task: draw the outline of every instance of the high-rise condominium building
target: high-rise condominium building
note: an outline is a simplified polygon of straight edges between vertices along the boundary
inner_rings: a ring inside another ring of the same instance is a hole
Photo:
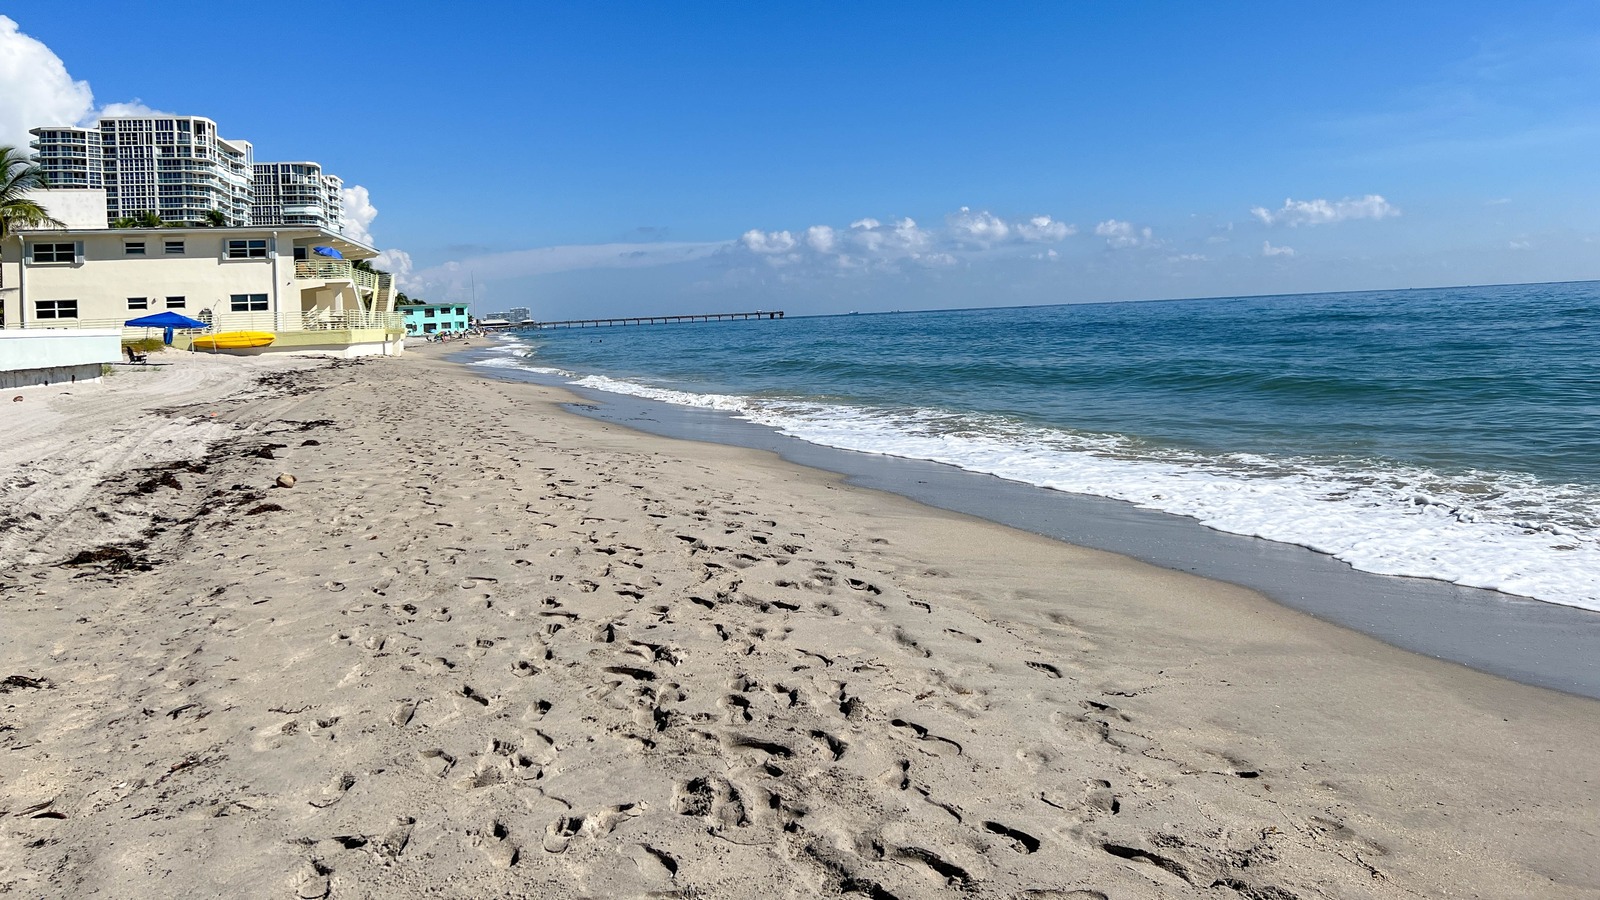
[[[31,129],[35,139],[31,142],[37,162],[44,171],[52,188],[77,189],[104,188],[103,152],[98,128],[74,127],[63,126]]]
[[[253,150],[249,142],[225,140],[217,135],[216,124],[208,118],[187,116],[127,116],[102,118],[93,129],[48,126],[32,129],[34,151],[53,188],[104,187],[107,194],[107,213],[110,220],[152,212],[171,224],[204,225],[211,210],[220,211],[229,226],[250,225]]]
[[[255,163],[250,142],[219,138],[215,121],[196,116],[120,116],[103,118],[93,127],[42,126],[32,129],[32,148],[52,188],[105,188],[108,221],[154,211],[166,223],[194,226],[207,225],[212,210],[222,213],[223,223],[233,227],[269,224],[317,226],[341,232],[344,226],[341,181],[311,162]]]
[[[345,224],[342,196],[342,181],[339,177],[324,173],[321,166],[314,161],[259,163],[254,164],[254,202],[252,213],[252,225],[280,225],[321,227],[342,232]]]

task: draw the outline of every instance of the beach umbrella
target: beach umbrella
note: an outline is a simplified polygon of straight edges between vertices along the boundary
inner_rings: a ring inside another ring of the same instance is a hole
[[[126,321],[124,325],[132,327],[163,328],[163,344],[170,346],[173,340],[173,333],[175,328],[202,329],[209,327],[206,323],[171,311],[162,312]]]
[[[342,254],[337,249],[326,246],[316,246],[312,248],[315,254],[336,259],[343,259]]]
[[[165,328],[203,329],[208,327],[206,323],[171,311],[163,312],[128,320],[123,324],[130,327]]]

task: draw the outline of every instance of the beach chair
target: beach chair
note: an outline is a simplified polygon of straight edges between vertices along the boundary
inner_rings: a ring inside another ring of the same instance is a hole
[[[138,364],[145,363],[147,359],[146,353],[136,351],[131,345],[124,345],[123,349],[128,358],[129,364]]]

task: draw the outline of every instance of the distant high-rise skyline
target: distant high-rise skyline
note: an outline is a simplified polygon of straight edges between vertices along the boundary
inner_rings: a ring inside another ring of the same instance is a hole
[[[108,222],[152,212],[171,224],[205,225],[215,210],[228,226],[267,225],[310,225],[342,232],[346,223],[341,196],[342,180],[310,161],[256,163],[251,142],[220,137],[215,120],[200,116],[144,115],[103,117],[89,127],[47,125],[30,129],[32,148],[53,189],[105,189]]]

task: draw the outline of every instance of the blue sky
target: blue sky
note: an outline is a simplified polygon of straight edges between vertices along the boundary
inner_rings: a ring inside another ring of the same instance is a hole
[[[446,299],[477,291],[479,311],[527,304],[540,317],[778,307],[797,313],[1154,298],[1600,278],[1600,3],[842,4],[623,3],[545,4],[342,4],[322,16],[296,11],[268,24],[253,7],[207,7],[217,39],[173,46],[169,21],[134,5],[88,2],[69,16],[19,8],[0,28],[0,143],[22,140],[27,126],[129,103],[216,119],[223,135],[253,141],[259,160],[313,158],[364,191],[351,206],[416,294]]]

